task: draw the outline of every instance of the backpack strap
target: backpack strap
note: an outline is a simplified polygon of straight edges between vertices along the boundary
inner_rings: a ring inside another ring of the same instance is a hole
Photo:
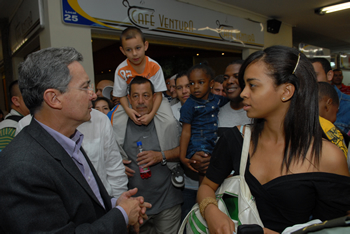
[[[247,162],[248,158],[248,154],[249,150],[251,135],[251,130],[249,125],[245,125],[244,139],[243,144],[241,156],[240,171],[240,175],[244,176]],[[241,128],[242,130],[242,125]]]
[[[12,115],[4,119],[8,119],[18,122],[25,116]]]

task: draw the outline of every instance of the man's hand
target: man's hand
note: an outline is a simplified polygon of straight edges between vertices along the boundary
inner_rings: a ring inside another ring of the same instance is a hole
[[[147,114],[146,114],[138,118],[138,121],[141,122],[142,125],[147,125],[151,122],[154,117],[155,116],[151,113]]]
[[[129,117],[134,123],[138,125],[142,125],[141,121],[139,121],[139,119],[141,116],[138,112],[131,108],[125,108],[125,111]]]
[[[123,158],[123,163],[125,168],[125,172],[128,177],[133,177],[135,173],[136,172],[127,166],[126,165],[131,163],[131,160],[124,160]]]
[[[136,194],[138,190],[139,189],[135,188],[123,193],[118,199],[116,203],[116,205],[118,205],[122,207],[125,211],[128,216],[130,225],[134,225],[138,230],[138,226],[137,223],[142,224],[143,220],[147,218],[147,216],[145,213],[147,208],[151,208],[152,206],[149,202],[144,202],[144,198],[140,196],[138,197],[131,197]]]
[[[184,158],[185,159],[180,158],[181,163],[183,164],[190,169],[195,172],[198,173],[198,171],[192,167],[191,163],[195,162],[194,161],[190,159]]]
[[[190,160],[190,163],[193,168],[197,171],[204,174],[206,173],[206,169],[207,170],[210,163],[210,160],[211,156],[207,154],[202,151],[195,153]]]
[[[143,167],[148,167],[156,164],[162,161],[162,157],[163,159],[161,152],[151,151],[143,151],[137,155],[137,159],[138,165],[143,165]]]

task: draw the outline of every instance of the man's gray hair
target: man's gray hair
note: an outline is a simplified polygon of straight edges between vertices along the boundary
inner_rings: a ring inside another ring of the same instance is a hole
[[[75,49],[70,47],[64,47],[62,48],[49,48],[40,50],[29,55],[24,62],[19,65],[19,77],[18,81],[20,90],[22,94],[25,103],[32,115],[38,110],[40,109],[44,100],[43,97],[45,91],[51,88],[56,89],[63,93],[66,91],[71,78],[70,72],[68,68],[68,65],[75,61],[81,62],[84,56]]]

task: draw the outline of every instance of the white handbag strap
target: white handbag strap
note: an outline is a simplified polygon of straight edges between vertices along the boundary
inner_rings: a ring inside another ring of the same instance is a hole
[[[246,125],[245,129],[243,145],[242,150],[241,156],[240,171],[240,175],[244,177],[245,173],[246,166],[247,162],[249,149],[251,136],[251,130],[249,125]]]

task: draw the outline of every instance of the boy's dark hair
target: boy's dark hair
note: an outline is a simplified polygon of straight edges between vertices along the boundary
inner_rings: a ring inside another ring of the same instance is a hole
[[[223,83],[225,79],[224,80],[224,75],[220,74],[222,75],[219,75],[214,78],[214,82],[219,82],[217,83],[223,84]]]
[[[102,100],[107,102],[108,104],[109,109],[112,110],[113,108],[113,103],[110,101],[111,100],[105,97],[97,97],[96,100],[95,99],[92,103],[93,105],[93,108],[95,108],[95,105],[97,102]]]
[[[215,73],[211,67],[209,66],[207,61],[203,61],[205,62],[202,62],[193,66],[188,70],[187,75],[189,78],[191,73],[191,72],[197,69],[202,70],[207,74],[210,80],[213,80],[215,75]]]
[[[150,82],[152,93],[153,95],[154,93],[154,87],[151,81],[148,79],[141,76],[135,76],[135,77],[130,83],[128,87],[129,95],[131,92],[131,86],[134,84],[143,84],[148,82],[149,84]]]
[[[136,38],[137,35],[141,35],[140,36],[144,44],[145,42],[145,38],[143,33],[139,28],[135,27],[127,27],[127,28],[123,30],[120,38],[120,42],[122,47],[123,47],[123,43],[122,45],[123,39],[128,40],[134,38]]]
[[[337,72],[335,71],[339,72],[338,71],[342,72],[342,70],[340,69],[333,69],[333,72]]]
[[[318,100],[320,101],[324,98],[322,97],[327,97],[332,99],[332,105],[339,105],[339,98],[335,89],[332,85],[327,82],[318,82]]]
[[[187,76],[187,71],[181,71],[178,73],[177,74],[175,78],[175,85],[177,80],[177,79],[183,76]]]
[[[332,70],[330,63],[327,59],[323,58],[314,58],[310,59],[311,63],[319,62],[322,66],[324,71],[325,71],[325,75],[326,74],[331,70]]]

